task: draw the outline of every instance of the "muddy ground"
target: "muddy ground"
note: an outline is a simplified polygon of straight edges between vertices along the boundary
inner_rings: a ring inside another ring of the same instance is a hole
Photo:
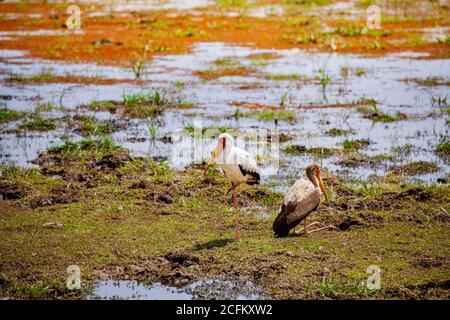
[[[271,228],[282,195],[265,187],[243,187],[238,195],[241,212],[242,242],[234,242],[232,200],[226,193],[228,185],[217,169],[201,179],[201,170],[195,168],[177,171],[147,159],[130,157],[127,151],[104,141],[85,141],[77,145],[43,153],[38,159],[39,168],[26,170],[19,169],[3,172],[1,195],[2,237],[1,242],[2,296],[21,298],[81,298],[98,279],[128,279],[161,283],[177,287],[211,276],[221,276],[249,280],[262,288],[267,295],[276,298],[408,298],[416,299],[448,298],[449,289],[448,212],[443,208],[448,205],[449,186],[428,187],[409,184],[392,175],[371,186],[376,190],[373,196],[352,188],[336,177],[326,174],[324,180],[332,196],[330,201],[323,203],[312,219],[336,225],[340,230],[301,236],[294,235],[284,238],[274,238]],[[65,287],[66,268],[74,263],[82,269],[83,291],[70,291]],[[360,283],[367,278],[366,268],[374,263],[382,269],[382,290],[369,290]]]
[[[121,1],[112,7],[93,0],[81,5],[82,29],[74,32],[65,26],[67,5],[50,1],[0,3],[0,298],[83,299],[102,281],[115,280],[183,288],[219,279],[257,287],[258,296],[282,299],[448,299],[450,290],[449,213],[450,143],[449,138],[449,29],[448,2],[408,1],[195,1],[195,5],[175,0],[162,3]],[[239,192],[242,241],[234,243],[232,197],[226,194],[228,183],[216,167],[205,178],[200,175],[214,145],[214,136],[225,131],[241,136],[256,128],[265,131],[267,140],[246,145],[257,157],[263,171],[261,186],[241,186]],[[275,239],[271,227],[287,187],[304,175],[304,167],[315,160],[321,165],[329,198],[310,219],[335,225],[340,230]],[[365,9],[374,2],[382,7],[381,30],[367,30]],[[81,268],[82,291],[66,289],[67,266],[77,265]],[[375,291],[364,286],[371,264],[381,267],[381,289]],[[213,130],[215,134],[201,142],[202,152],[191,152],[197,136]],[[219,286],[211,292],[200,290],[199,297],[222,297],[214,291],[227,291]]]

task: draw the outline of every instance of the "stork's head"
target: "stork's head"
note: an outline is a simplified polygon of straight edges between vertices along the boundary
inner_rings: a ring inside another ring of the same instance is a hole
[[[234,139],[230,134],[226,133],[223,133],[219,135],[217,141],[218,144],[216,148],[217,150],[217,147],[221,146],[221,150],[226,150],[226,149],[231,147],[234,143]]]
[[[317,184],[317,183],[325,197],[326,200],[328,201],[327,195],[324,186],[323,182],[321,178],[321,173],[319,165],[317,163],[313,163],[307,167],[306,170],[306,174],[310,181],[311,180],[316,186]]]
[[[218,157],[221,153],[225,157],[228,150],[230,150],[234,143],[234,139],[233,138],[230,134],[226,133],[221,133],[223,134],[220,134],[217,140],[217,145],[211,156],[210,160],[207,165],[203,173],[203,175],[205,175],[211,165]],[[225,162],[225,158],[221,161]]]

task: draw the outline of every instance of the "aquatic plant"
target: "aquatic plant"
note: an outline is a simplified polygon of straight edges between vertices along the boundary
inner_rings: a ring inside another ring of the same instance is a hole
[[[245,116],[244,112],[242,112],[240,108],[236,108],[236,109],[233,114],[233,117],[237,119],[241,117],[244,117]]]
[[[17,75],[13,75],[5,79],[6,82],[15,83],[13,82],[22,83],[43,83],[51,81],[55,79],[55,75],[52,74],[47,72],[42,72],[42,73],[35,75],[29,76]]]
[[[282,107],[284,107],[289,97],[289,92],[287,92],[283,94],[280,98],[279,106]]]
[[[324,69],[320,69],[317,78],[319,80],[322,87],[322,89],[324,92],[326,88],[331,81],[331,77],[328,74]]]
[[[441,141],[436,147],[435,151],[440,154],[450,155],[450,141]]]
[[[431,97],[431,101],[432,107],[436,107],[440,109],[442,109],[448,107],[447,99],[447,95],[445,96],[438,95],[434,95]]]
[[[103,138],[99,139],[95,138],[86,139],[76,142],[68,141],[61,145],[54,146],[47,149],[48,152],[52,153],[75,154],[81,150],[93,148],[95,149],[97,153],[104,154],[118,148],[118,147],[111,139],[107,138]]]
[[[359,140],[345,139],[342,144],[343,144],[344,151],[345,150],[350,150],[359,149],[364,147],[370,144],[371,143],[367,140]]]
[[[249,112],[245,113],[244,115],[248,117],[254,117],[261,121],[276,121],[274,120],[286,121],[291,122],[296,120],[297,118],[296,113],[292,111],[284,110],[277,111],[273,110],[263,110],[265,111]]]
[[[0,123],[3,123],[19,119],[25,117],[26,114],[22,112],[18,112],[13,110],[5,109],[7,108],[4,108],[0,109]]]
[[[37,118],[25,122],[19,125],[19,129],[25,130],[38,131],[42,131],[40,132],[54,130],[56,127],[54,119],[47,119]]]
[[[154,141],[156,138],[156,127],[154,122],[152,118],[150,124],[147,125],[149,132],[151,136],[152,141]]]
[[[319,42],[322,38],[323,37],[319,34],[310,32],[311,33],[307,33],[305,32],[299,36],[295,39],[295,42],[299,44],[315,44]]]
[[[403,120],[407,118],[407,115],[403,113],[398,112],[394,115],[392,115],[385,113],[377,113],[372,115],[371,118],[374,122],[392,122],[400,120]]]
[[[246,0],[216,0],[216,3],[221,7],[240,7],[242,8],[248,6],[248,1]]]
[[[348,130],[336,128],[333,128],[325,132],[326,135],[333,136],[338,136],[343,135],[352,134],[355,132],[352,130]]]
[[[271,75],[266,75],[265,79],[266,78],[268,80],[296,80],[307,79],[303,76],[298,74],[269,74]]]
[[[143,70],[145,66],[145,61],[141,60],[139,60],[132,66],[132,70],[134,74],[136,79],[139,79],[141,76]]]

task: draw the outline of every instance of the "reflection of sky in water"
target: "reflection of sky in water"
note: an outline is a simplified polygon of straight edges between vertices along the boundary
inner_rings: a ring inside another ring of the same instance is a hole
[[[88,300],[93,299],[112,300],[116,300],[120,299],[125,300],[176,300],[191,299],[191,295],[176,288],[164,286],[158,283],[150,286],[133,281],[126,281],[124,280],[120,281],[109,280],[105,281],[102,281],[96,285],[92,294],[86,297]]]
[[[271,130],[276,127],[274,123],[257,121],[253,118],[242,118],[236,119],[232,116],[236,108],[229,105],[230,102],[243,101],[278,106],[282,97],[287,95],[287,106],[296,113],[298,121],[291,123],[279,121],[277,128],[295,138],[290,142],[311,147],[342,147],[343,139],[369,139],[372,143],[360,152],[370,155],[392,154],[391,149],[408,144],[413,146],[411,153],[395,160],[395,164],[406,163],[416,159],[436,162],[441,169],[438,173],[419,176],[422,181],[433,181],[448,174],[450,166],[434,153],[435,145],[448,136],[447,116],[445,112],[429,117],[430,113],[439,111],[437,107],[432,105],[432,97],[444,97],[450,93],[448,86],[422,87],[400,80],[416,78],[440,77],[447,81],[450,74],[450,65],[448,60],[409,59],[396,55],[374,58],[332,53],[309,53],[299,50],[259,50],[220,43],[198,43],[190,54],[155,57],[142,78],[149,81],[152,88],[166,88],[172,94],[198,106],[194,109],[168,111],[155,120],[157,138],[155,142],[151,141],[148,126],[149,120],[133,120],[127,124],[127,130],[114,133],[111,137],[136,155],[167,158],[174,167],[179,168],[189,164],[192,157],[183,156],[172,160],[172,156],[193,143],[189,137],[182,140],[178,134],[187,126],[192,126],[195,121],[202,123],[204,127],[258,128]],[[268,81],[254,76],[242,77],[227,77],[205,82],[192,75],[192,71],[213,68],[215,60],[229,56],[238,57],[241,64],[247,66],[253,65],[248,55],[263,52],[278,53],[281,57],[255,67],[260,74],[297,74],[310,78],[316,77],[320,69],[325,69],[332,81],[326,89],[326,96],[329,103],[347,103],[363,98],[373,98],[378,101],[377,110],[391,114],[401,112],[408,115],[409,119],[390,123],[375,123],[365,118],[353,108],[300,109],[295,107],[324,103],[321,86],[315,81]],[[77,106],[96,100],[120,100],[124,93],[140,92],[143,88],[128,83],[109,85],[47,84],[6,85],[1,88],[1,96],[12,96],[12,100],[0,99],[1,106],[17,110],[33,110],[37,103],[50,102],[57,105],[61,102],[66,108],[74,110]],[[128,80],[134,78],[131,69],[83,64],[65,64],[25,57],[21,51],[0,51],[0,78],[4,79],[12,74],[35,75],[46,72],[61,76],[85,76]],[[263,179],[281,183],[303,174],[303,169],[310,161],[317,160],[327,169],[345,176],[360,177],[385,174],[394,163],[388,161],[379,165],[356,168],[347,168],[337,164],[338,158],[316,159],[310,155],[291,156],[280,151],[280,169],[276,175]],[[59,132],[34,135],[30,133],[25,137],[16,137],[14,133],[1,134],[0,159],[26,164],[48,146],[60,143],[62,130],[69,140],[82,138],[62,128]],[[331,128],[352,129],[355,133],[344,137],[329,137],[324,133]],[[203,143],[203,156],[207,157],[215,145],[211,140]],[[244,83],[257,83],[262,85],[249,90],[238,89]],[[349,76],[345,81],[341,75],[341,67],[349,68]],[[160,138],[173,135],[174,144],[164,143]],[[103,112],[96,117],[106,119],[113,116]],[[363,75],[357,77],[354,71],[358,68],[365,71]],[[176,88],[174,84],[181,81],[183,85]]]
[[[180,288],[162,285],[161,283],[157,283],[150,285],[143,284],[136,281],[120,280],[107,280],[101,281],[95,285],[92,293],[85,298],[87,299],[95,299],[110,300],[114,299],[129,300],[186,300],[209,299],[253,300],[264,299],[264,297],[258,288],[248,281],[246,282],[237,284],[232,281],[219,279],[204,279],[192,283],[184,287]]]

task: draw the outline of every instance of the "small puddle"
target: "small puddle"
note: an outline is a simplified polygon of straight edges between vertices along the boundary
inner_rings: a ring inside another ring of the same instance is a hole
[[[207,278],[180,288],[164,285],[160,283],[156,283],[149,285],[133,280],[106,280],[98,282],[95,286],[92,293],[86,296],[86,300],[188,300],[215,299],[238,300],[262,300],[268,298],[261,290],[249,281],[242,282],[220,279]]]

